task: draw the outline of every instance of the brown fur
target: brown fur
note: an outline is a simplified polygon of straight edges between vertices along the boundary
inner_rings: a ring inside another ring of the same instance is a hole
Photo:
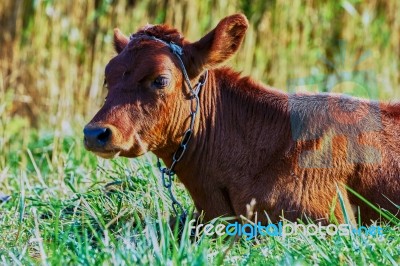
[[[155,36],[168,42],[172,41],[183,46],[185,65],[194,85],[205,69],[209,69],[209,77],[200,94],[200,114],[196,121],[194,134],[187,152],[174,170],[189,191],[198,210],[205,212],[206,220],[223,215],[235,216],[246,215],[246,206],[255,198],[257,219],[266,222],[266,212],[272,221],[276,221],[282,216],[291,220],[307,217],[327,223],[331,206],[339,222],[345,221],[337,199],[337,191],[341,191],[346,207],[350,213],[351,205],[359,206],[364,223],[379,218],[376,212],[346,190],[346,185],[354,189],[373,203],[397,215],[398,209],[388,199],[399,205],[400,200],[400,105],[380,103],[330,94],[290,95],[265,86],[226,68],[216,67],[237,52],[249,23],[243,15],[238,14],[223,19],[217,27],[197,42],[190,43],[176,30],[164,25],[148,26],[131,36],[130,41],[116,29],[114,35],[116,51],[120,53],[107,64],[105,76],[108,84],[108,96],[104,105],[88,125],[88,128],[100,127],[109,128],[113,134],[104,147],[94,147],[87,143],[85,148],[109,159],[117,154],[128,157],[136,157],[151,150],[169,166],[184,132],[188,128],[190,103],[188,93],[177,59],[165,44],[152,40],[147,36]],[[154,88],[153,81],[161,74],[169,77],[170,84],[162,89]]]

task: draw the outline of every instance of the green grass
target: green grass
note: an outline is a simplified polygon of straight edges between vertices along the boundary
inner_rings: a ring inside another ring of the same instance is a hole
[[[282,237],[260,237],[251,241],[233,239],[227,236],[221,238],[202,235],[196,240],[188,236],[188,230],[181,236],[169,226],[170,202],[167,194],[160,182],[158,170],[155,166],[155,158],[151,155],[131,160],[121,158],[108,161],[96,158],[82,148],[80,134],[55,136],[51,131],[38,131],[32,130],[28,133],[15,133],[7,130],[3,133],[6,138],[10,138],[9,149],[2,150],[1,159],[6,161],[7,165],[0,173],[0,191],[12,196],[8,202],[0,204],[0,263],[6,265],[48,264],[53,265],[89,265],[110,264],[129,265],[133,264],[170,265],[192,264],[196,265],[209,264],[224,264],[257,265],[261,263],[274,265],[287,264],[308,265],[312,264],[331,265],[363,264],[367,263],[393,265],[400,263],[400,243],[399,228],[395,224],[385,225],[385,231],[383,237],[361,236],[309,236],[301,235]],[[181,184],[176,183],[176,191],[180,200],[189,211],[193,206],[191,199]],[[23,122],[16,121],[17,126],[12,123],[7,127],[24,127]],[[112,186],[105,185],[113,182]]]

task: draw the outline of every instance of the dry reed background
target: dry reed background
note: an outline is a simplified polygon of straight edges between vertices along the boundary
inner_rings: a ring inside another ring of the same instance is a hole
[[[341,52],[340,39],[345,42],[346,57],[343,65],[338,66],[341,70],[354,71],[358,68],[372,70],[377,76],[377,88],[381,99],[399,98],[400,71],[400,2],[396,0],[384,1],[299,1],[268,0],[248,1],[241,0],[229,1],[147,0],[143,1],[82,0],[62,1],[51,1],[7,0],[0,3],[1,24],[0,51],[0,95],[3,106],[2,116],[27,116],[34,125],[56,127],[61,125],[60,121],[71,121],[73,117],[79,123],[83,123],[82,117],[91,115],[102,101],[104,94],[102,87],[104,65],[114,54],[112,47],[112,29],[117,26],[127,33],[133,32],[147,23],[168,23],[177,27],[191,40],[196,40],[225,16],[237,12],[244,12],[248,17],[251,25],[240,53],[229,63],[236,69],[278,88],[286,90],[288,80],[308,76],[316,72],[324,74],[333,73],[333,69],[320,58],[325,58],[337,66],[341,64],[336,56]],[[353,66],[367,51],[368,55],[359,66]]]

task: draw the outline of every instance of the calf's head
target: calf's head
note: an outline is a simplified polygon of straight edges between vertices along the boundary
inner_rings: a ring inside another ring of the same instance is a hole
[[[109,158],[119,155],[127,157],[136,157],[148,151],[167,151],[171,149],[175,149],[188,125],[190,108],[189,91],[184,81],[183,70],[179,63],[177,55],[173,54],[168,44],[172,42],[183,49],[182,60],[192,84],[196,83],[199,77],[206,69],[210,69],[223,62],[233,55],[238,49],[242,41],[248,25],[247,19],[242,15],[238,14],[223,19],[215,28],[197,42],[191,43],[183,39],[177,30],[164,25],[146,26],[128,38],[117,29],[114,32],[114,44],[117,54],[107,65],[105,71],[105,81],[108,91],[104,104],[98,112],[84,129],[84,142],[85,148],[104,158]]]

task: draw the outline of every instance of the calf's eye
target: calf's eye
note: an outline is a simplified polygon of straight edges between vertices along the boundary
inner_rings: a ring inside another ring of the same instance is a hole
[[[168,77],[164,76],[158,76],[153,82],[153,86],[156,88],[160,89],[164,88],[168,86],[170,81]]]
[[[123,78],[125,78],[129,76],[131,72],[129,71],[124,71],[122,75]]]

